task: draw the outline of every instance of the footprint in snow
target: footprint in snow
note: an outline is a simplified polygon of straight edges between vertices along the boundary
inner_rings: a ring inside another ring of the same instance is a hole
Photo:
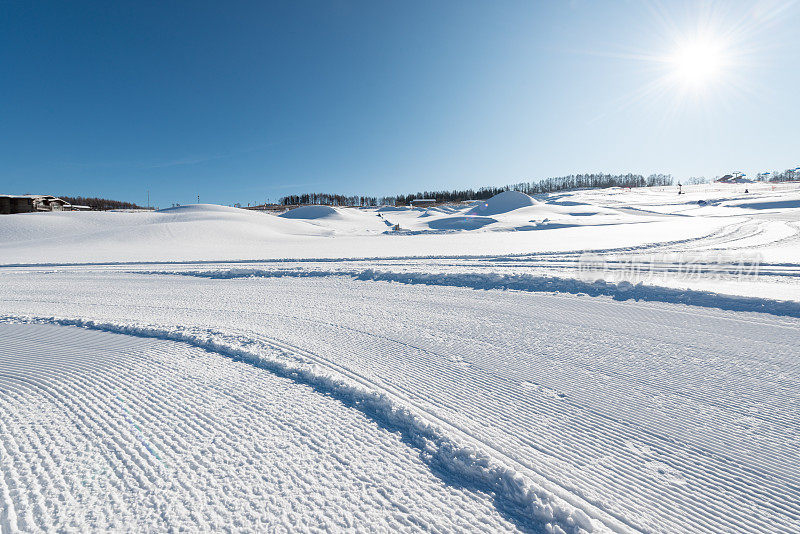
[[[645,463],[646,469],[657,479],[667,483],[681,485],[686,484],[687,481],[680,472],[676,469],[663,462],[655,461],[650,461]]]
[[[654,454],[650,446],[640,442],[631,440],[626,440],[625,444],[628,449],[635,454],[643,456],[648,456]]]
[[[520,384],[523,389],[533,392],[537,393],[545,397],[552,398],[565,398],[568,396],[566,394],[545,386],[528,381],[524,381]]]

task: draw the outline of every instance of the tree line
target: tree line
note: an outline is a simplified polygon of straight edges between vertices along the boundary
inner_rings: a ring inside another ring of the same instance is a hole
[[[793,169],[788,169],[782,172],[774,172],[770,174],[766,174],[758,175],[757,179],[760,181],[775,182],[779,182],[796,181],[800,180],[800,167]]]
[[[482,187],[477,189],[421,191],[416,193],[379,197],[354,195],[350,196],[320,193],[309,193],[298,195],[287,195],[279,200],[280,205],[318,204],[342,206],[408,205],[412,200],[422,198],[433,199],[439,202],[456,202],[487,199],[502,192],[511,190],[518,191],[531,195],[578,189],[587,189],[617,187],[629,188],[651,186],[668,186],[674,183],[672,176],[667,174],[652,174],[646,177],[638,174],[614,174],[592,173],[549,178],[534,182],[523,182],[497,187]]]
[[[107,199],[95,197],[85,197],[79,196],[75,197],[69,196],[60,196],[60,198],[71,204],[76,205],[88,206],[93,210],[129,209],[145,209],[134,203]]]
[[[296,205],[305,204],[320,205],[343,206],[374,206],[378,204],[379,199],[375,197],[352,195],[354,196],[347,196],[338,194],[316,193],[307,193],[298,195],[290,195],[280,198],[279,204],[284,205]]]

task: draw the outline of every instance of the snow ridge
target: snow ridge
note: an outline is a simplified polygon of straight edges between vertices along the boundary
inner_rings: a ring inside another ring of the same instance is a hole
[[[161,274],[189,276],[217,279],[260,277],[268,278],[279,277],[315,277],[344,276],[363,281],[381,281],[402,283],[461,287],[484,290],[496,289],[535,292],[556,292],[594,296],[609,296],[618,301],[636,300],[689,305],[730,311],[767,313],[773,315],[800,318],[800,303],[757,297],[750,297],[721,294],[709,291],[670,288],[623,281],[617,282],[598,280],[590,282],[569,278],[520,274],[482,273],[448,273],[396,272],[370,269],[360,270],[276,270],[241,268],[211,270],[133,271],[142,274],[156,275]]]
[[[570,533],[593,532],[599,525],[603,531],[610,526],[601,523],[612,521],[615,530],[626,527],[609,518],[597,515],[590,504],[585,509],[565,501],[574,499],[567,495],[556,495],[535,485],[524,476],[474,446],[457,442],[432,423],[413,413],[387,394],[372,390],[365,381],[338,372],[309,358],[270,341],[250,336],[228,334],[209,329],[177,326],[168,327],[145,324],[128,324],[82,319],[5,315],[0,317],[0,323],[50,324],[77,327],[135,336],[183,342],[196,347],[257,366],[274,374],[311,387],[316,391],[330,396],[360,411],[386,428],[401,432],[408,442],[420,451],[421,458],[431,467],[461,482],[464,487],[494,493],[498,507],[521,523],[551,533]]]

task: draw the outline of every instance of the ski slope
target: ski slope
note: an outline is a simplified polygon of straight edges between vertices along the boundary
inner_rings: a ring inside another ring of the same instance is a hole
[[[69,213],[0,218],[0,410],[0,530],[14,532],[66,530],[285,530],[601,532],[800,532],[800,376],[799,202],[796,188],[777,191],[748,184],[753,193],[700,185],[679,198],[669,189],[582,191],[526,200],[509,194],[485,205],[445,206],[426,210],[310,208],[283,217],[213,206],[192,206],[155,213]],[[734,265],[716,260],[721,255],[760,258],[758,276],[736,277]],[[587,278],[579,263],[587,250],[606,264],[601,274]],[[647,280],[631,277],[630,265],[653,268]],[[693,260],[691,277],[682,270],[688,257]]]

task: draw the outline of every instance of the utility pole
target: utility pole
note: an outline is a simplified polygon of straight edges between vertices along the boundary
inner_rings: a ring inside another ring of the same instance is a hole
[[[147,206],[149,210],[150,208],[150,192],[151,191],[147,190]]]

